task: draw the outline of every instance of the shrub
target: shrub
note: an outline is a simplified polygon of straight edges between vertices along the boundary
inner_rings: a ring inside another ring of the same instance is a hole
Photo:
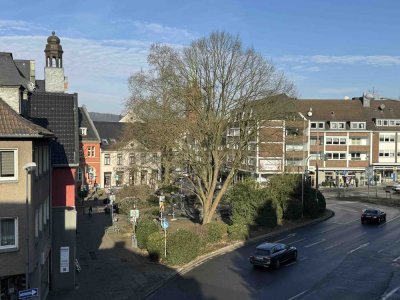
[[[167,237],[167,255],[166,260],[169,264],[174,265],[178,265],[187,263],[191,261],[197,257],[199,253],[200,247],[200,241],[198,236],[194,233],[190,231],[184,230],[178,230]]]
[[[229,240],[234,241],[239,241],[245,240],[248,238],[249,234],[249,230],[247,225],[241,224],[233,224],[233,225],[227,227],[228,236]]]
[[[286,207],[284,211],[284,218],[289,220],[293,220],[298,219],[302,217],[302,210],[303,212],[302,202],[293,198],[286,203]]]
[[[159,226],[157,223],[150,219],[140,219],[136,230],[136,234],[138,245],[139,248],[143,249],[147,249],[147,243],[149,235],[160,230]]]
[[[165,249],[164,248],[165,246],[164,235],[159,231],[151,233],[148,237],[147,242],[147,248],[149,255],[150,259],[155,261],[159,261],[162,256],[163,258]]]
[[[219,222],[212,222],[204,225],[206,229],[207,233],[207,243],[215,243],[219,242],[226,236],[227,232],[227,226],[225,223]]]
[[[278,222],[277,213],[277,208],[273,201],[271,200],[267,200],[262,206],[258,208],[256,221],[257,223],[258,224],[262,226],[273,227],[277,226]]]
[[[325,211],[326,207],[326,201],[324,196],[319,190],[317,194],[317,195],[319,210],[321,213]]]
[[[304,215],[306,215],[312,218],[317,218],[320,214],[320,207],[315,197],[315,189],[307,188],[306,190],[305,188],[304,201]]]

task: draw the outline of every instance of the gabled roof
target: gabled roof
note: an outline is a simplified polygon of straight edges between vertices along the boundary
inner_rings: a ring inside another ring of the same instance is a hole
[[[87,128],[87,132],[86,136],[80,135],[81,140],[89,142],[89,141],[93,142],[97,142],[100,143],[100,137],[95,126],[94,125],[86,108],[84,104],[83,106],[79,108],[79,125],[80,129],[82,127]]]
[[[115,144],[116,143],[120,142],[123,138],[124,131],[127,126],[127,124],[126,123],[118,122],[108,122],[100,121],[96,122],[97,121],[93,122],[95,127],[96,128],[101,140],[101,147],[104,149],[112,149]]]
[[[28,114],[36,124],[40,125],[52,131],[56,135],[57,140],[51,143],[52,157],[52,164],[58,166],[64,166],[79,165],[79,159],[78,110],[78,94],[39,92],[33,92],[28,103]]]
[[[36,138],[53,137],[54,135],[53,133],[42,127],[37,125],[23,117],[17,113],[4,101],[0,98],[0,138]]]
[[[22,72],[18,68],[14,61],[11,53],[0,52],[0,86],[22,86],[26,88],[28,87],[29,79],[25,78]]]

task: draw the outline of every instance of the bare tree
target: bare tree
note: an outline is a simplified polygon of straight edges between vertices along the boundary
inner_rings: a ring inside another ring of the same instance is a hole
[[[252,49],[243,49],[240,38],[223,32],[216,32],[207,37],[195,41],[188,47],[178,51],[165,46],[156,46],[152,48],[149,62],[153,69],[139,81],[139,73],[131,77],[132,97],[128,106],[144,121],[162,127],[168,125],[168,133],[164,137],[175,161],[189,166],[192,171],[192,188],[202,205],[202,224],[209,223],[219,203],[230,184],[241,162],[247,157],[250,143],[254,143],[260,117],[270,119],[274,109],[257,106],[258,100],[267,98],[283,93],[294,95],[295,91],[293,84],[288,81],[283,74],[277,71],[273,64]],[[223,171],[227,171],[226,178],[220,191],[216,193],[217,180]],[[229,131],[233,127],[241,133],[233,139],[229,139]],[[152,117],[154,107],[157,107],[158,118]]]

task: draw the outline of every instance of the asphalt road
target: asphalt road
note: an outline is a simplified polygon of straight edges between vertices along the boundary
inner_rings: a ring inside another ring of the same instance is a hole
[[[360,221],[360,212],[368,204],[331,199],[328,194],[327,206],[335,212],[335,216],[327,221],[302,228],[268,240],[272,242],[280,242],[296,246],[299,253],[297,262],[290,263],[277,270],[269,269],[254,269],[247,259],[253,252],[255,245],[250,245],[210,260],[187,273],[169,282],[149,298],[152,299],[306,299],[400,299],[400,210],[376,205],[387,213],[387,222],[379,225],[362,225]]]

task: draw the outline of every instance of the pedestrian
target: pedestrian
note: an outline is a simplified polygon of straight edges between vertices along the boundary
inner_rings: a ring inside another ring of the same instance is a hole
[[[91,216],[92,212],[92,207],[90,204],[89,211],[89,218]]]

